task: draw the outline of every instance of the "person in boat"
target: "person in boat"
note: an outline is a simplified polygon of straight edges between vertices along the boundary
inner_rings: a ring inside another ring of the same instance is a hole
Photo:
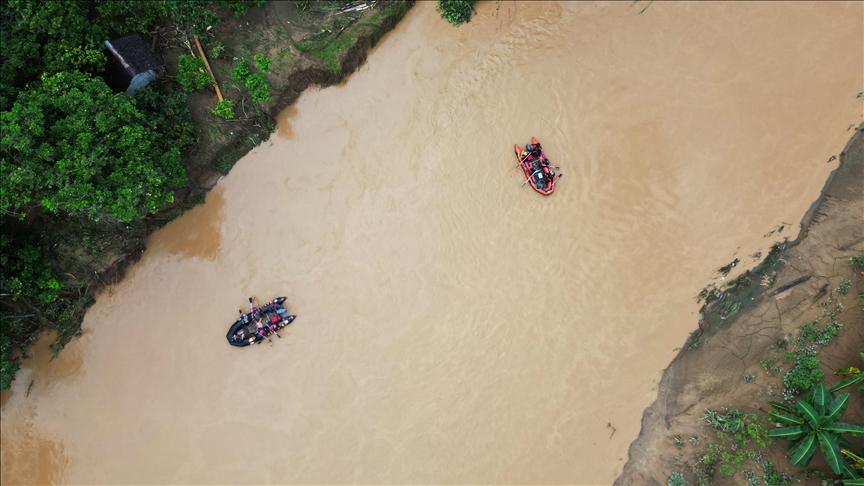
[[[521,160],[524,161],[531,161],[532,159],[532,157],[528,151],[522,151],[521,156]]]
[[[257,327],[256,334],[257,334],[262,337],[266,337],[267,333],[268,335],[270,330],[263,321],[263,317],[262,317],[258,319],[257,323]]]
[[[528,144],[528,148],[532,155],[533,155],[538,158],[540,158],[542,154],[542,149],[540,144],[539,142],[536,144]]]

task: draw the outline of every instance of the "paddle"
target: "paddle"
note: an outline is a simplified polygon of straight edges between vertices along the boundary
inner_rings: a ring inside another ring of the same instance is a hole
[[[533,176],[539,172],[540,172],[539,168],[538,170],[535,170],[535,172],[531,174],[531,176],[527,179],[526,180],[522,185],[524,188],[524,185],[530,181]]]

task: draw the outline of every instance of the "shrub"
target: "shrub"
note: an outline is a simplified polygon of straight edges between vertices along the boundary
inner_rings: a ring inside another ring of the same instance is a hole
[[[217,41],[213,43],[213,44],[210,50],[210,54],[211,58],[220,58],[224,53],[225,47],[223,43]]]
[[[242,58],[238,64],[238,65],[233,68],[231,75],[233,80],[239,83],[245,83],[247,79],[251,74],[251,71],[248,63],[245,58]]]
[[[9,389],[20,366],[18,362],[11,359],[9,356],[11,349],[11,343],[5,332],[0,335],[0,390]]]
[[[441,16],[455,27],[465,23],[469,22],[474,11],[473,5],[476,4],[476,0],[439,0],[436,10]]]
[[[267,79],[264,74],[256,73],[252,73],[247,60],[243,57],[238,65],[233,68],[232,73],[232,79],[245,85],[252,95],[253,101],[260,102],[267,102],[271,99],[269,93]],[[259,67],[263,65],[269,69],[269,58],[262,56],[255,55],[256,63]]]
[[[221,117],[226,119],[230,119],[234,118],[233,105],[231,101],[227,100],[223,100],[218,102],[216,107],[213,111],[214,114]]]
[[[248,76],[246,80],[246,87],[251,92],[253,101],[260,102],[267,102],[271,100],[269,93],[266,76],[262,74],[255,73]]]
[[[670,476],[667,482],[668,486],[685,486],[685,481],[682,474],[678,471],[674,471]]]
[[[206,86],[211,80],[209,75],[206,71],[203,58],[196,56],[191,56],[181,55],[178,59],[178,75],[176,79],[183,87],[186,92],[193,92]]]
[[[788,372],[784,377],[783,382],[788,391],[794,394],[801,393],[808,390],[816,383],[820,382],[824,377],[824,372],[820,369],[814,367],[798,365]],[[819,359],[814,360],[818,366]]]
[[[838,422],[844,414],[849,404],[850,393],[843,393],[835,397],[834,392],[841,388],[842,382],[829,389],[820,381],[806,397],[796,402],[794,407],[772,402],[768,403],[777,410],[768,413],[773,422],[784,427],[773,429],[767,433],[767,437],[791,441],[788,450],[793,465],[800,467],[807,467],[812,459],[816,450],[820,449],[827,462],[835,474],[842,474],[850,479],[857,479],[857,474],[852,471],[841,455],[841,448],[849,449],[849,442],[841,434],[846,434],[857,437],[864,435],[864,425],[842,423]]]
[[[256,65],[261,72],[266,74],[270,70],[272,66],[272,62],[270,58],[266,56],[263,56],[255,54],[253,57],[256,63]]]
[[[701,418],[706,420],[707,425],[718,431],[735,433],[744,427],[744,419],[748,415],[735,410],[731,411],[724,407],[717,411],[707,409]]]

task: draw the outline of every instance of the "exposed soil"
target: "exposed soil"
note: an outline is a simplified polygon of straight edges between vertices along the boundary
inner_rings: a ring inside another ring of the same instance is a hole
[[[699,326],[665,372],[659,387],[657,401],[643,413],[641,434],[629,449],[629,459],[615,485],[666,485],[672,471],[686,471],[704,445],[686,442],[688,437],[712,437],[714,433],[700,417],[708,409],[730,408],[753,414],[767,411],[767,401],[781,401],[782,377],[789,366],[779,355],[775,343],[789,334],[797,338],[799,328],[820,316],[820,304],[830,296],[823,289],[835,289],[845,277],[854,283],[846,295],[833,295],[845,308],[838,320],[845,325],[834,340],[818,352],[829,385],[841,380],[831,374],[840,367],[861,366],[858,354],[864,347],[864,314],[858,294],[864,291],[864,276],[846,260],[850,255],[864,252],[864,140],[863,125],[858,128],[841,155],[839,168],[830,176],[822,194],[805,216],[798,239],[780,246],[759,266],[739,279],[721,300],[741,302],[738,313],[723,319],[724,310],[719,300],[705,306],[700,316]],[[820,476],[809,478],[805,472],[789,464],[783,441],[762,450],[778,470],[818,485]],[[864,423],[864,396],[850,388],[852,397],[843,422]],[[741,473],[730,476],[714,473],[713,484],[747,484]],[[759,360],[777,357],[777,365],[787,368],[779,373],[765,371]],[[818,453],[809,467],[819,471],[831,471]],[[784,291],[775,293],[781,287],[808,275],[812,277]],[[684,446],[676,446],[672,439],[675,435],[684,438]],[[741,379],[745,375],[755,375],[755,381],[747,383]],[[852,441],[852,450],[859,450],[862,440]],[[688,484],[694,484],[693,474],[684,473]],[[762,477],[757,467],[748,467]]]
[[[182,200],[190,193],[211,188],[222,174],[226,174],[237,160],[268,137],[274,129],[276,115],[294,102],[305,89],[312,85],[327,86],[341,82],[351,73],[365,63],[368,52],[384,34],[394,27],[413,3],[407,2],[377,1],[365,10],[343,13],[342,7],[326,12],[312,10],[300,11],[296,2],[268,2],[260,7],[252,8],[244,17],[234,18],[226,11],[221,15],[225,20],[210,31],[207,39],[202,40],[205,51],[210,52],[219,42],[226,47],[219,57],[210,56],[209,60],[224,97],[234,103],[236,119],[225,120],[211,114],[217,100],[214,89],[210,88],[189,94],[187,101],[192,114],[197,142],[184,157],[189,181],[185,190],[179,192],[178,199]],[[231,79],[231,71],[243,57],[251,62],[254,54],[269,56],[274,64],[268,76],[271,101],[264,103],[253,103],[248,89]],[[198,54],[194,44],[187,45],[184,36],[166,35],[160,53],[169,67],[169,79],[176,74],[177,58],[183,54]],[[340,40],[342,48],[335,52],[336,69],[327,66],[325,50]],[[360,6],[367,2],[353,2]]]

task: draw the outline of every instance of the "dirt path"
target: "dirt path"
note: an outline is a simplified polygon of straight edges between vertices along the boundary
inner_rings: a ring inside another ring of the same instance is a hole
[[[799,239],[787,244],[784,250],[753,271],[751,281],[728,297],[742,303],[741,311],[727,319],[721,319],[719,305],[709,306],[700,318],[700,330],[694,334],[666,371],[659,387],[658,398],[644,413],[640,435],[630,448],[628,461],[615,485],[665,485],[672,470],[686,470],[686,464],[701,447],[688,442],[686,438],[713,434],[700,418],[706,408],[715,409],[726,407],[754,414],[768,409],[767,400],[781,401],[783,372],[768,374],[759,361],[777,356],[774,344],[789,333],[796,337],[798,329],[820,315],[820,303],[828,297],[822,290],[836,288],[845,277],[854,283],[845,296],[836,296],[846,309],[838,319],[844,326],[835,340],[818,352],[828,384],[838,381],[831,373],[840,367],[860,365],[859,351],[864,349],[864,316],[857,294],[864,291],[864,279],[845,259],[852,254],[861,254],[864,248],[864,138],[861,125],[844,150],[839,168],[830,176],[821,196],[804,218]],[[844,422],[864,423],[864,395],[854,392]],[[779,470],[791,475],[802,470],[790,466],[782,445],[768,448],[768,455]],[[715,473],[714,484],[745,484],[741,473],[730,477]],[[811,275],[807,281],[771,296],[780,286]],[[822,471],[829,470],[819,454],[809,467]],[[685,438],[685,445],[677,448],[672,439],[675,435]],[[756,376],[755,381],[748,383],[741,381],[744,374]],[[775,365],[784,366],[786,362],[778,358]],[[688,485],[693,480],[685,474]],[[821,478],[812,478],[817,485]],[[771,287],[764,285],[773,280]]]

